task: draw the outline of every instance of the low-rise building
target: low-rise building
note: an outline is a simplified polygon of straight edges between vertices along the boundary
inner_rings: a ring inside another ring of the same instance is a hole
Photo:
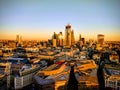
[[[41,69],[40,65],[35,66],[37,65],[35,65],[31,67],[27,66],[25,66],[21,69],[19,73],[20,75],[15,77],[14,80],[14,88],[17,89],[21,89],[26,86],[32,84],[33,80],[33,77],[36,72]]]
[[[9,89],[10,87],[10,76],[11,70],[10,72],[11,64],[12,63],[0,63],[0,82],[2,83],[1,86],[5,86],[4,90],[5,89]]]
[[[44,79],[36,75],[34,77],[34,83],[37,90],[55,90],[55,83],[53,79]]]
[[[38,72],[35,76],[34,78],[36,87],[38,87],[37,90],[60,90],[64,90],[66,86],[66,84],[69,78],[70,67],[69,64],[70,60],[69,62],[65,64],[65,67],[63,63],[60,67],[61,68],[55,69],[57,66],[57,64],[54,64],[47,68],[43,70]],[[80,61],[75,61],[76,63],[74,73],[75,71],[75,75],[79,83],[78,86],[78,88],[84,90],[85,87],[86,89],[87,90],[87,88],[93,88],[91,89],[95,88],[93,89],[96,90],[98,89],[98,84],[96,74],[96,65],[94,61],[92,60],[87,60],[83,61],[84,60]],[[46,89],[46,87],[48,87],[48,86],[52,89],[48,89],[48,88]],[[40,82],[46,82],[45,84]],[[52,82],[50,81],[54,81],[54,83]],[[45,88],[41,88],[41,87],[45,87]],[[53,85],[54,87],[54,88],[52,87]],[[57,61],[56,63],[58,63]],[[83,67],[80,67],[81,66]],[[46,84],[47,83],[49,84]]]
[[[114,88],[116,90],[120,90],[120,75],[115,76],[113,75],[105,79],[105,86],[108,87]]]
[[[64,62],[62,65],[56,64],[54,64],[41,71],[40,71],[37,73],[38,75],[43,76],[43,75],[46,76],[57,74],[62,72],[62,70],[63,72],[66,67],[66,64]]]

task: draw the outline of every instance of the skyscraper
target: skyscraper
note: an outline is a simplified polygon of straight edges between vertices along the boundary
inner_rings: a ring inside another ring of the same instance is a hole
[[[72,29],[71,34],[71,43],[72,45],[75,44],[74,32]]]
[[[71,25],[69,23],[67,26],[66,24],[65,31],[65,45],[67,46],[71,46],[75,41],[74,36],[74,32],[71,28]]]
[[[59,46],[63,46],[63,37],[62,32],[59,32],[58,37],[58,44]]]
[[[104,35],[100,34],[99,33],[97,37],[98,41],[98,44],[103,45],[104,41]]]
[[[53,48],[54,47],[58,46],[57,45],[57,35],[54,31],[54,33],[52,37]]]
[[[81,34],[79,34],[79,41],[81,41]]]
[[[16,35],[16,43],[18,44],[22,44],[22,36],[18,35]]]

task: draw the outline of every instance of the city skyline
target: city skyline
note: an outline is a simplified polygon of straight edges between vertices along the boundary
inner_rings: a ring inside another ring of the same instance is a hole
[[[120,14],[119,10],[120,6],[119,4],[120,4],[119,0],[111,1],[100,0],[102,1],[95,0],[97,1],[93,0],[91,2],[82,0],[78,1],[78,0],[73,1],[71,0],[62,0],[58,1],[54,0],[51,1],[47,0],[42,1],[44,0],[37,1],[39,0],[31,1],[22,1],[18,0],[8,1],[1,0],[0,3],[0,12],[1,10],[0,17],[0,39],[16,39],[16,35],[19,34],[23,37],[23,40],[44,40],[51,39],[51,37],[53,33],[54,32],[58,33],[59,32],[63,32],[63,37],[65,33],[65,28],[66,24],[70,23],[75,34],[75,40],[78,40],[80,34],[88,40],[89,39],[97,39],[97,34],[101,34],[105,35],[105,41],[107,40],[116,41],[120,41],[120,35],[119,37],[120,29],[120,18],[119,20]]]

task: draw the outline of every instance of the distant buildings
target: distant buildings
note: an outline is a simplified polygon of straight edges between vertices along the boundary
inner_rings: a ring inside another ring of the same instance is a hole
[[[85,43],[85,38],[80,35],[82,34],[79,34],[78,43],[79,41],[80,46],[83,46]]]
[[[52,39],[53,45],[53,47],[56,47],[57,45],[57,34],[54,32]]]
[[[65,45],[66,46],[70,46],[75,44],[74,29],[73,31],[70,24],[68,24],[67,26],[66,24],[65,31],[64,44],[63,41],[63,37],[62,32],[59,32],[59,34],[56,34],[54,31],[54,34],[52,36],[52,41],[53,47],[61,46]]]
[[[98,44],[103,45],[104,41],[104,35],[103,34],[99,34],[97,35],[98,43]]]
[[[71,34],[71,44],[74,45],[75,43],[74,31],[72,29]]]
[[[56,34],[55,31],[52,37],[52,41],[53,47],[62,46],[63,46],[63,37],[62,32],[59,32],[59,34]]]
[[[98,87],[100,83],[100,88],[104,88],[107,90],[106,88],[115,88],[119,90],[120,90],[120,57],[120,53],[118,49],[120,48],[120,42],[105,42],[104,44],[104,35],[99,34],[98,37],[98,43],[90,38],[89,41],[85,41],[86,39],[80,35],[78,41],[76,42],[75,43],[74,32],[71,28],[71,25],[68,24],[65,28],[65,34],[64,38],[62,32],[57,33],[53,32],[52,38],[47,41],[43,41],[31,40],[30,41],[26,40],[22,42],[22,37],[19,35],[16,36],[16,40],[4,40],[0,41],[0,62],[4,63],[0,65],[0,90],[5,90],[9,88],[9,86],[11,90],[14,89],[20,89],[33,88],[39,90],[63,90],[68,86],[69,90],[77,86],[79,90],[98,90]],[[75,63],[74,67],[70,66],[71,63]],[[99,64],[100,60],[105,61]],[[8,61],[11,64],[7,65]],[[102,67],[102,63],[103,65],[105,67]],[[98,67],[98,71],[97,73],[97,69]],[[98,77],[97,79],[97,75],[98,73]],[[103,80],[104,78],[105,76],[105,80]],[[77,80],[78,82],[75,81]]]
[[[79,34],[79,41],[81,41],[81,34]]]

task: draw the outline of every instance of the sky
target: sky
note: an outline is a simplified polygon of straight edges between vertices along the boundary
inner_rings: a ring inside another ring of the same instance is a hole
[[[80,34],[87,39],[97,39],[97,34],[105,34],[105,38],[106,42],[107,40],[116,41],[114,40],[120,41],[120,9],[120,0],[0,0],[0,39],[15,39],[17,34],[22,35],[23,40],[44,40],[51,39],[51,37],[53,33],[54,32],[58,33],[62,31],[64,35],[65,31],[65,26],[69,23],[70,23],[75,34],[75,39],[77,40]]]

